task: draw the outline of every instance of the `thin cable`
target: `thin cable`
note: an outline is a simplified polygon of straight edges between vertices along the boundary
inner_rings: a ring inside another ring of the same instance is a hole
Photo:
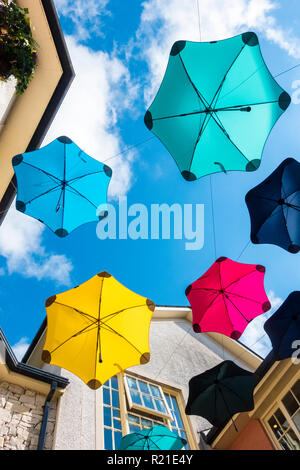
[[[212,213],[213,231],[214,247],[214,251],[215,259],[217,259],[216,239],[215,225],[214,208],[213,198],[212,183],[212,177],[210,174],[210,186],[211,204]]]
[[[202,42],[201,31],[201,20],[200,15],[199,0],[195,0],[197,1],[197,6],[198,18],[199,34],[200,42]]]
[[[155,138],[157,137],[153,136],[143,141],[129,147],[128,147],[121,152],[103,161],[103,163],[104,163],[118,157],[127,152],[142,145]]]
[[[280,74],[275,75],[274,78],[276,78],[286,73],[287,73],[292,70],[299,67],[300,65],[300,64],[298,64],[284,71],[279,73]]]
[[[249,240],[246,245],[241,252],[237,259],[237,261],[239,260],[246,250],[250,244],[251,241]]]

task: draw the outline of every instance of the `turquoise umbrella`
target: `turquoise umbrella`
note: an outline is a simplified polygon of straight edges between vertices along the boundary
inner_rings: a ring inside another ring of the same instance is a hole
[[[74,229],[86,223],[100,220],[96,209],[107,201],[107,190],[112,174],[111,168],[87,155],[68,137],[62,136],[39,150],[18,155],[13,158],[12,162],[17,180],[17,192],[16,209],[38,220],[46,225],[59,237],[65,237]],[[108,214],[101,213],[100,218]]]
[[[123,437],[120,445],[119,450],[179,450],[187,444],[186,440],[180,437],[176,434],[170,431],[167,427],[161,425],[157,425],[151,428],[142,430],[139,432],[132,433],[127,435]]]
[[[166,72],[159,90],[144,119],[146,125],[162,142],[173,157],[183,177],[188,181],[192,181],[208,174],[231,170],[254,171],[260,166],[263,149],[269,134],[276,122],[292,101],[290,96],[278,85],[265,64],[256,34],[251,31],[229,39],[204,43],[177,41],[172,47]]]

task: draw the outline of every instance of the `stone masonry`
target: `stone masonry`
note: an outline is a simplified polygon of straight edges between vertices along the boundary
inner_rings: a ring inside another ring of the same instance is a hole
[[[45,402],[46,396],[14,384],[0,381],[0,450],[36,450],[37,448],[43,413],[43,406]],[[52,449],[56,417],[57,400],[53,399],[50,404],[44,449],[48,450]]]

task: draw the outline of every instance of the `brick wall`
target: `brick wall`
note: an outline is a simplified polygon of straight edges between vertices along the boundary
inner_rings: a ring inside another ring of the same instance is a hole
[[[0,381],[0,450],[36,450],[37,448],[43,413],[43,406],[45,402],[46,396],[29,389],[26,389],[18,385]],[[52,399],[50,406],[44,449],[48,450],[52,449],[54,432],[56,417],[57,400]]]

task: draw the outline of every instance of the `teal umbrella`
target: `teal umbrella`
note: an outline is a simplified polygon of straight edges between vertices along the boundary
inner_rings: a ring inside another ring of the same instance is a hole
[[[290,96],[278,85],[265,64],[256,34],[251,31],[229,39],[204,43],[177,41],[172,47],[166,72],[159,90],[144,119],[146,125],[162,142],[173,157],[183,177],[189,182],[206,175],[229,170],[254,171],[259,167],[264,146],[270,132],[278,119],[288,107],[291,101]]]
[[[187,444],[186,440],[180,437],[176,434],[170,431],[167,427],[160,425],[156,425],[156,426],[133,433],[127,435],[123,437],[120,445],[119,450],[179,450]]]

